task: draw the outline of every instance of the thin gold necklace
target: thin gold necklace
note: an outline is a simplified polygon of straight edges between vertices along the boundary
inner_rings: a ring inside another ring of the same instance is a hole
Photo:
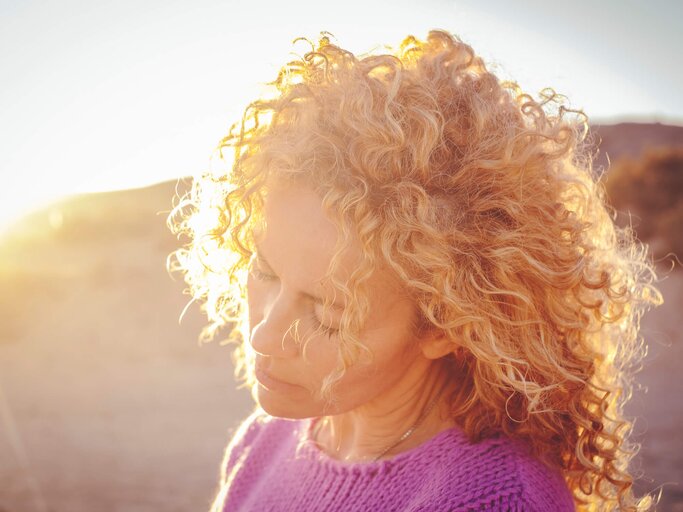
[[[377,461],[392,449],[394,448],[411,436],[424,421],[435,407],[439,400],[445,388],[444,386],[439,392],[435,398],[427,407],[416,421],[399,439],[388,446],[372,459],[373,463]],[[319,425],[316,426],[314,437],[315,438],[319,432]]]

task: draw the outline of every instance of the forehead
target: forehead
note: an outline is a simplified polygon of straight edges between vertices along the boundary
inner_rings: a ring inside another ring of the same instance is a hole
[[[326,216],[322,206],[322,200],[311,188],[295,185],[273,184],[266,191],[264,211],[265,229],[262,238],[270,238],[275,242],[282,242],[282,246],[291,246],[303,255],[331,258],[338,237],[337,228],[330,219]],[[353,244],[347,250],[349,258],[357,257],[359,253]]]
[[[265,223],[254,231],[257,244],[272,265],[282,271],[283,277],[305,281],[318,280],[326,274],[339,236],[336,226],[326,215],[322,206],[322,200],[311,188],[277,183],[270,186],[266,191],[263,216]],[[353,241],[345,249],[334,277],[346,280],[361,256],[360,247]]]
[[[321,198],[312,188],[278,183],[270,186],[266,192],[264,207],[265,226],[255,230],[255,239],[264,256],[282,279],[296,284],[300,289],[317,291],[322,295],[334,298],[334,291],[327,283],[323,289],[320,282],[326,274],[335,251],[335,247],[339,236],[337,227],[324,211]],[[386,304],[396,302],[399,289],[397,283],[384,268],[375,268],[369,280],[369,301],[376,304]],[[357,239],[352,238],[349,243],[345,246],[334,274],[336,280],[346,283],[362,260],[362,249]]]

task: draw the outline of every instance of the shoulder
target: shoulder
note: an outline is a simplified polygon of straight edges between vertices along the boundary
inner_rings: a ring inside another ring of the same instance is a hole
[[[528,447],[521,442],[501,435],[471,444],[461,431],[454,430],[439,443],[430,477],[428,499],[414,510],[478,509],[495,511],[514,510],[525,512],[573,512],[575,508],[573,496],[567,486],[560,470],[548,467],[541,461],[532,456]]]
[[[255,450],[263,450],[271,452],[275,445],[285,439],[285,432],[292,430],[293,422],[272,417],[258,407],[229,435],[230,439],[224,452],[221,467],[221,482],[225,483],[230,480],[232,475],[242,464],[247,457]]]
[[[542,511],[575,512],[575,505],[573,495],[567,485],[560,468],[551,468],[531,454],[527,446],[520,442],[513,442],[512,447],[512,456],[515,466],[515,473],[519,488],[519,503],[530,512]]]
[[[245,419],[241,423],[235,430],[228,433],[229,441],[224,451],[221,467],[221,482],[226,482],[230,477],[231,471],[240,465],[240,460],[246,456],[250,447],[262,429],[267,417],[263,411],[257,408]]]

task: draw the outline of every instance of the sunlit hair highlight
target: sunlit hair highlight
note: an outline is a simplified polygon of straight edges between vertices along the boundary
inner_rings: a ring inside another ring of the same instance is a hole
[[[633,426],[623,415],[623,405],[630,397],[633,376],[646,352],[638,324],[645,309],[662,302],[646,247],[636,240],[632,230],[615,227],[599,173],[592,170],[587,118],[582,111],[567,108],[553,89],[543,89],[538,100],[523,92],[516,82],[499,80],[467,44],[448,32],[434,29],[423,41],[409,35],[392,53],[356,56],[323,38],[302,57],[286,64],[272,83],[272,94],[252,102],[219,145],[220,156],[229,163],[227,171],[198,175],[169,218],[169,227],[191,240],[171,255],[169,268],[183,272],[194,300],[201,302],[210,322],[201,335],[209,340],[226,324],[231,329],[227,339],[236,342],[237,375],[249,385],[253,382],[245,300],[247,271],[254,252],[254,231],[263,224],[263,208],[270,182],[305,185],[317,191],[340,236],[327,278],[348,306],[341,321],[339,369],[330,375],[320,395],[328,397],[345,369],[370,353],[359,336],[369,309],[366,286],[374,268],[387,268],[416,303],[416,330],[439,329],[453,342],[452,360],[458,364],[459,392],[452,397],[452,417],[474,442],[498,432],[525,440],[544,463],[561,468],[580,511],[649,510],[652,497],[635,498],[628,464],[639,448],[628,440]],[[362,246],[362,258],[347,282],[334,279],[343,249],[353,242]],[[315,343],[315,333],[309,333],[301,343]]]

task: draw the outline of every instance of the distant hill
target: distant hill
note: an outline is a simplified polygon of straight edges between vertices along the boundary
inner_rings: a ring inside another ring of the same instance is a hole
[[[591,134],[595,136],[597,141],[601,141],[598,146],[599,152],[594,162],[594,168],[603,167],[608,171],[608,157],[613,164],[615,160],[626,157],[633,158],[641,156],[647,147],[683,147],[683,126],[669,125],[658,123],[636,123],[628,122],[610,125],[602,124],[591,124],[590,129]]]

